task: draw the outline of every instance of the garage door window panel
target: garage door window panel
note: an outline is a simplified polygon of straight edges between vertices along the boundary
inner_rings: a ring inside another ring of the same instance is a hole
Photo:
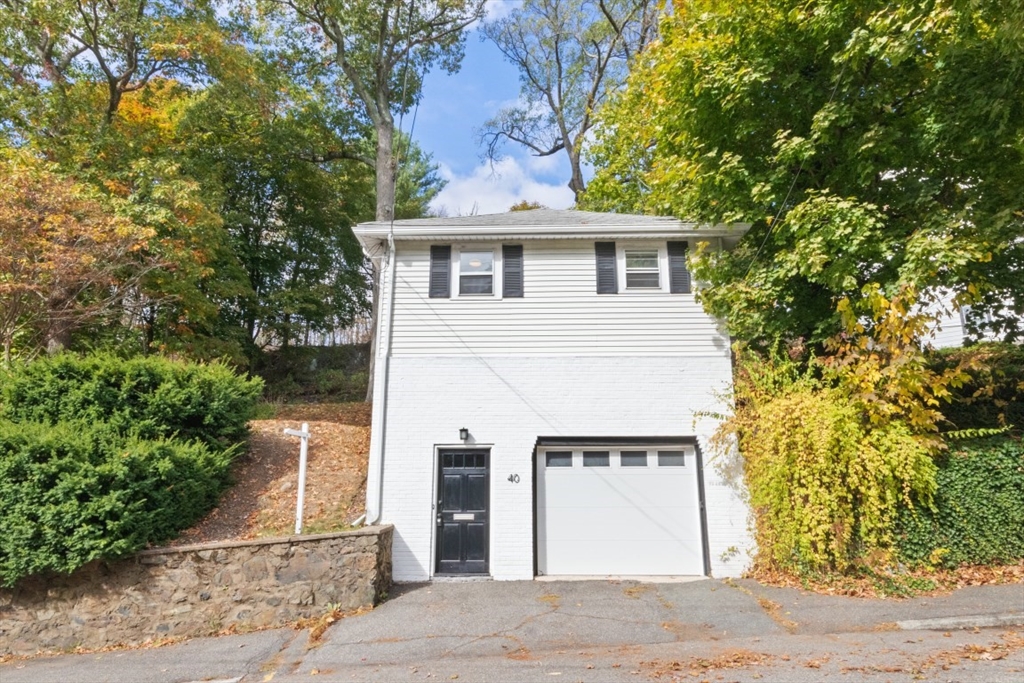
[[[547,468],[571,468],[573,463],[572,452],[570,451],[560,451],[558,452],[549,452],[545,454],[545,463]]]
[[[610,467],[610,453],[607,451],[583,451],[583,467]]]
[[[647,451],[622,451],[620,454],[620,467],[647,467],[648,461],[648,456]]]
[[[673,450],[669,451],[658,451],[658,467],[681,467],[685,466],[685,459],[684,461],[685,452],[681,450]]]

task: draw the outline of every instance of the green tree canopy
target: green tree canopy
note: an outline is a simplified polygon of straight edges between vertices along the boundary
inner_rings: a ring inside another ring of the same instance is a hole
[[[423,79],[429,69],[439,67],[450,73],[457,71],[462,58],[465,38],[464,29],[483,16],[484,0],[413,0],[404,4],[385,0],[261,0],[264,34],[270,39],[272,51],[289,52],[292,57],[305,60],[304,79],[326,95],[330,94],[342,101],[358,103],[363,123],[368,126],[376,143],[374,153],[367,156],[349,148],[323,150],[326,156],[346,156],[363,160],[375,169],[376,193],[375,220],[387,221],[395,217],[397,168],[397,145],[395,117],[407,111],[419,100]]]
[[[1024,301],[1024,22],[1020,0],[936,0],[929,2],[830,2],[694,0],[680,7],[662,23],[662,40],[642,57],[621,97],[606,111],[593,160],[598,170],[585,199],[587,208],[646,212],[711,222],[751,222],[751,229],[733,253],[705,250],[696,262],[696,274],[710,285],[700,294],[709,312],[726,317],[735,336],[756,343],[800,336],[817,343],[841,330],[836,304],[845,297],[856,301],[870,282],[892,293],[907,283],[924,292],[950,291],[958,304],[972,303],[989,313],[988,326],[1010,338],[1020,335]]]
[[[167,0],[1,0],[0,5],[0,85],[4,86],[0,105],[16,124],[61,129],[61,118],[74,103],[69,101],[67,90],[79,83],[100,84],[105,94],[99,110],[105,123],[111,123],[125,94],[141,90],[155,77],[173,77],[197,82],[231,64],[215,15],[216,3],[210,0],[183,3]],[[52,97],[38,98],[48,90]]]
[[[243,269],[246,286],[222,302],[220,321],[244,331],[245,343],[252,352],[258,344],[289,345],[307,332],[321,332],[346,325],[366,309],[367,274],[362,253],[351,231],[352,223],[373,216],[372,169],[352,160],[315,161],[311,159],[322,144],[339,145],[354,144],[339,135],[346,128],[330,120],[341,115],[268,69],[262,81],[242,87],[240,83],[224,82],[205,89],[181,120],[180,134],[193,142],[187,147],[186,169],[209,189],[211,202],[221,217],[234,254]]]

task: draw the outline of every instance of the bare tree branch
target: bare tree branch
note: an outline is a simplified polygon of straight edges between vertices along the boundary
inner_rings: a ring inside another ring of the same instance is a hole
[[[489,159],[498,159],[504,142],[509,141],[525,147],[538,156],[545,156],[564,150],[570,163],[571,175],[569,185],[578,200],[585,189],[581,163],[582,151],[595,114],[610,93],[622,86],[631,60],[653,36],[649,29],[657,12],[655,3],[650,0],[528,0],[505,18],[484,24],[483,31],[521,74],[521,103],[503,110],[486,122],[479,137]]]

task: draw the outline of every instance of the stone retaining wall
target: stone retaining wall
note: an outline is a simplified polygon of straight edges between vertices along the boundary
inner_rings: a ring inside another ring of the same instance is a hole
[[[80,647],[97,648],[115,644],[137,644],[166,637],[207,635],[232,627],[240,631],[286,624],[300,618],[320,616],[332,607],[348,610],[371,606],[381,599],[391,583],[392,526],[380,526],[347,532],[236,542],[222,542],[148,550],[122,561],[90,563],[72,574],[28,577],[11,589],[0,589],[0,653],[27,654]]]

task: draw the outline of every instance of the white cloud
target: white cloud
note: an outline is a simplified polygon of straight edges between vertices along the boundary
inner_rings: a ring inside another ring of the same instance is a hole
[[[505,99],[488,99],[483,102],[483,106],[488,112],[496,113],[503,109],[514,107],[519,107],[524,103],[521,97],[515,98]]]
[[[564,166],[565,173],[569,173],[569,167],[566,161],[564,152],[559,152],[544,156],[528,155],[525,161],[528,173],[549,175],[563,169]]]
[[[519,7],[522,3],[516,0],[488,0],[485,6],[485,12],[484,21],[491,21],[497,20],[509,15],[515,9]]]
[[[439,173],[448,183],[430,205],[434,211],[441,211],[450,216],[477,214],[499,213],[507,211],[510,206],[521,201],[537,202],[552,209],[564,209],[574,205],[574,195],[565,183],[547,183],[535,178],[533,169],[523,167],[515,158],[507,157],[493,164],[485,162],[477,166],[467,175],[461,176],[454,173],[448,165],[440,164]]]

